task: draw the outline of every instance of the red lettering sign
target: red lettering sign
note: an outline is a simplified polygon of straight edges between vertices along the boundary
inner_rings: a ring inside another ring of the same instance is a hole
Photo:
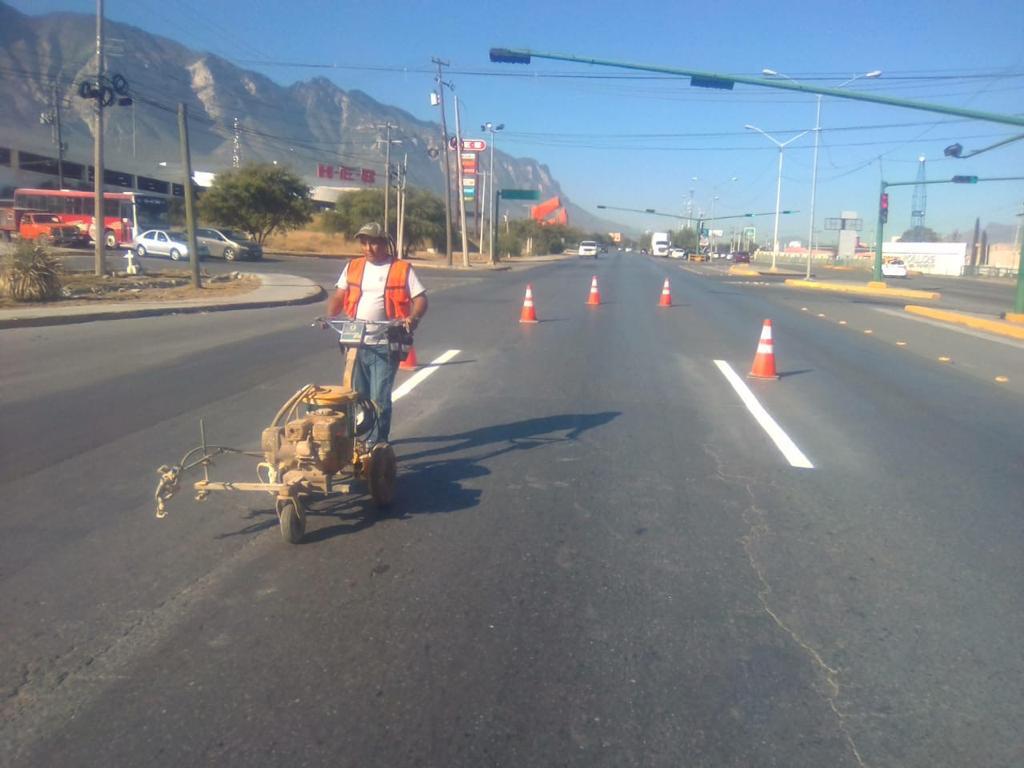
[[[375,184],[375,171],[370,169],[362,169],[361,177],[363,182],[369,184]]]
[[[339,177],[343,180],[355,180],[355,169],[343,166],[339,166]]]
[[[332,165],[318,164],[317,173],[318,178],[334,178],[334,166]]]

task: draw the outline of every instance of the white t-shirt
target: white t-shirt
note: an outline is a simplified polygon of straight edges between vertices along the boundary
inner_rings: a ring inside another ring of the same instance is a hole
[[[371,321],[383,321],[387,319],[385,305],[385,291],[387,278],[392,262],[376,265],[367,260],[364,269],[361,287],[361,295],[356,311],[356,319]],[[412,298],[425,293],[425,289],[411,265],[408,272],[408,282],[410,294]],[[338,288],[347,288],[347,279],[348,265],[346,265],[337,283]]]

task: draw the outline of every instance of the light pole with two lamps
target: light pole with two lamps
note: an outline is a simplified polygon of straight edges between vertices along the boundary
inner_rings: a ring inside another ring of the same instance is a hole
[[[504,124],[495,124],[491,122],[487,122],[481,125],[481,130],[490,133],[489,181],[488,186],[489,197],[488,228],[488,250],[491,263],[496,263],[494,245],[495,224],[497,191],[495,187],[494,160],[495,134],[505,128]]]
[[[774,227],[772,262],[770,271],[777,271],[776,260],[779,247],[778,233],[779,225],[779,217],[781,201],[781,187],[783,163],[783,152],[785,147],[803,136],[810,131],[804,131],[785,142],[780,142],[776,139],[761,129],[750,124],[746,124],[744,127],[749,130],[757,131],[767,138],[778,147],[779,153],[777,187]]]
[[[814,230],[816,186],[821,124],[820,123],[822,95],[818,94],[816,98],[816,118],[814,131],[815,139],[812,174],[812,184],[810,208],[810,219],[808,241],[808,252],[805,277],[809,280],[811,276],[811,267],[814,239]],[[873,70],[853,77],[835,87],[841,88],[861,78],[872,79],[882,76],[882,70]],[[793,82],[799,82],[788,76],[770,68],[764,68],[761,73],[769,77],[780,77]]]

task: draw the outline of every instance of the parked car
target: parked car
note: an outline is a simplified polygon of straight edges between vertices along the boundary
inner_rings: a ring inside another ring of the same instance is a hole
[[[739,251],[732,254],[732,259],[733,263],[751,263],[750,253],[748,252]]]
[[[906,278],[908,275],[908,271],[904,261],[897,258],[893,258],[883,262],[881,270],[883,276],[890,277],[901,277]]]
[[[143,232],[136,237],[132,245],[137,256],[142,257],[147,255],[160,256],[167,256],[176,261],[189,258],[189,254],[185,232],[154,229]],[[197,243],[197,253],[200,259],[209,255],[209,250],[203,243]]]
[[[229,229],[213,228],[197,228],[196,233],[198,243],[207,247],[211,256],[231,261],[236,259],[245,260],[260,260],[263,254],[261,246],[245,235]]]
[[[686,254],[685,249],[677,247],[673,247],[669,249],[668,254],[669,258],[680,259],[684,259]]]
[[[598,258],[598,244],[594,241],[580,241],[578,248],[578,257],[585,257]]]

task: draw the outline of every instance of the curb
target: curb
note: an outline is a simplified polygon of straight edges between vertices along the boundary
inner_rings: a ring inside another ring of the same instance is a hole
[[[937,292],[881,287],[885,284],[870,283],[866,285],[851,285],[839,283],[820,282],[801,279],[786,279],[785,284],[792,287],[829,292],[848,293],[858,295],[877,296],[875,297],[936,300],[941,298],[941,294]]]
[[[62,325],[107,320],[157,316],[173,314],[190,314],[247,309],[254,309],[305,304],[321,300],[326,294],[323,287],[305,278],[299,278],[306,285],[291,286],[293,295],[287,298],[273,299],[244,299],[216,301],[209,303],[198,303],[194,300],[133,308],[97,310],[86,312],[77,312],[78,307],[66,307],[63,312],[57,310],[52,314],[27,314],[35,309],[28,309],[23,316],[0,317],[0,329]],[[264,286],[253,291],[250,295],[277,288]],[[279,278],[283,276],[257,274],[259,278],[264,281],[269,278]],[[6,310],[15,313],[19,310]]]
[[[904,310],[909,313],[953,324],[961,325],[999,335],[1024,341],[1024,327],[1003,321],[984,318],[947,310],[941,310],[929,307],[910,305],[905,305]]]

